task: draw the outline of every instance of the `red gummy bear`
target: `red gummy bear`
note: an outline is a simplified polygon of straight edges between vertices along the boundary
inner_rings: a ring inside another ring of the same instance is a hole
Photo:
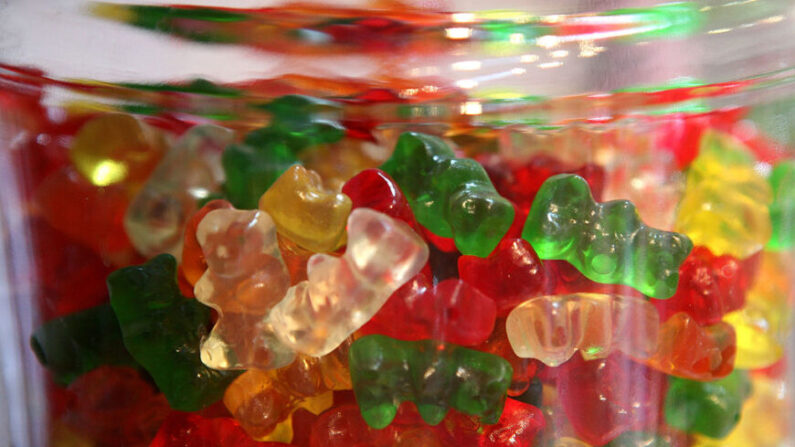
[[[533,296],[543,295],[551,291],[553,275],[547,275],[543,264],[529,243],[522,239],[503,239],[495,250],[486,258],[464,255],[458,259],[458,267],[460,278],[490,297],[497,303],[499,316],[505,316],[515,307]]]
[[[364,207],[381,212],[393,218],[404,221],[416,230],[418,226],[412,211],[402,192],[392,178],[386,173],[378,169],[365,169],[347,181],[342,188],[342,192],[351,199],[353,209]]]
[[[208,418],[192,413],[173,412],[163,423],[149,447],[273,447],[288,446],[288,444],[273,442],[258,442],[251,439],[234,419],[225,417],[213,418]]]
[[[759,265],[760,256],[757,254],[740,261],[729,255],[715,256],[707,247],[695,247],[680,268],[680,277],[676,293],[667,300],[651,299],[657,309],[663,322],[678,312],[685,312],[701,325],[711,325],[719,323],[725,314],[742,308],[745,304],[745,294],[750,287]]]
[[[434,287],[426,274],[421,272],[395,292],[373,318],[359,331],[363,334],[382,334],[402,340],[421,340],[430,338],[466,346],[471,346],[484,342],[492,332],[496,316],[496,306],[493,300],[465,282],[454,278],[442,281]]]
[[[483,426],[478,423],[475,417],[453,411],[444,419],[443,424],[454,441],[453,445],[462,446],[497,447],[532,447],[536,436],[545,428],[546,424],[542,411],[535,406],[507,397],[502,415],[496,424]]]
[[[98,446],[144,446],[154,435],[158,427],[170,410],[165,398],[149,383],[144,380],[136,370],[124,367],[101,366],[83,375],[70,384],[68,390],[69,400],[66,405],[63,421],[74,430],[96,442]]]
[[[31,219],[29,225],[33,247],[33,252],[38,254],[35,258],[37,273],[39,305],[43,320],[47,320],[93,307],[107,301],[107,288],[105,284],[105,278],[113,269],[102,262],[98,255],[85,246],[72,242],[41,219]]]
[[[60,231],[70,238],[92,249],[104,259],[118,265],[128,265],[135,260],[134,251],[124,229],[123,222],[129,199],[127,193],[121,186],[115,185],[104,187],[96,187],[83,178],[72,167],[66,167],[48,176],[41,184],[35,194],[35,201],[46,221],[54,228]]]
[[[584,361],[580,355],[573,356],[571,360],[557,368],[558,376],[558,395],[569,421],[580,439],[594,446],[602,446],[626,431],[633,430],[656,429],[662,418],[661,408],[667,385],[665,375],[647,367],[619,354],[614,354],[607,358],[590,361]]]

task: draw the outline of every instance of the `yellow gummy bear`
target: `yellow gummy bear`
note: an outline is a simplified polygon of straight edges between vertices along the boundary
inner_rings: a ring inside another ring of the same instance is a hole
[[[351,199],[345,195],[325,189],[318,174],[299,165],[294,165],[278,178],[259,200],[259,208],[269,214],[275,223],[279,233],[302,247],[314,252],[331,252],[345,244],[345,226],[352,207]]]
[[[684,195],[680,203],[674,230],[686,234],[696,246],[706,246],[716,255],[729,254],[740,259],[745,258],[761,249],[769,240],[772,232],[768,206],[772,200],[772,192],[768,183],[754,168],[754,160],[743,144],[730,136],[709,130],[702,136],[699,155],[690,166]]]
[[[77,171],[95,185],[100,187],[123,182],[132,185],[140,185],[148,178],[167,148],[167,142],[163,133],[128,115],[113,113],[101,115],[86,122],[77,133],[73,141],[69,155]]]
[[[745,308],[725,315],[723,320],[732,325],[736,331],[737,349],[735,367],[745,369],[754,369],[765,368],[777,362],[782,357],[789,328],[789,320],[790,316],[788,291],[790,290],[787,261],[781,254],[764,252],[758,274],[753,286],[747,295]]]
[[[742,416],[738,424],[726,438],[717,440],[698,435],[695,436],[693,447],[777,447],[783,445],[790,435],[789,406],[786,399],[788,392],[785,382],[760,375],[752,375],[752,394],[744,404],[742,410]]]

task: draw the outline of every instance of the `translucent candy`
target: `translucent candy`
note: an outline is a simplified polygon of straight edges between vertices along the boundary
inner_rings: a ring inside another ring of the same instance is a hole
[[[353,211],[348,219],[348,229],[350,236],[345,254],[340,258],[319,254],[312,256],[308,264],[308,280],[291,287],[284,299],[273,308],[267,320],[282,343],[301,353],[317,356],[329,353],[371,318],[384,304],[391,294],[420,271],[428,259],[428,248],[419,236],[406,224],[381,213],[365,208],[360,208]]]
[[[578,349],[585,360],[606,358],[615,349],[639,358],[647,358],[656,351],[659,320],[656,309],[647,301],[634,298],[601,294],[582,293],[580,294],[544,296],[533,298],[516,307],[508,316],[506,323],[507,336],[516,355],[525,358],[535,358],[550,366],[557,366],[568,361]]]
[[[788,259],[772,252],[764,252],[759,272],[753,286],[747,295],[745,308],[726,314],[723,320],[734,327],[737,337],[737,353],[735,367],[746,369],[767,368],[782,358],[790,326],[790,312],[791,287],[788,277],[790,269],[787,265]]]
[[[217,126],[201,125],[188,130],[166,154],[128,207],[124,222],[126,232],[137,251],[147,257],[162,253],[169,253],[179,258],[181,250],[182,233],[189,216],[197,210],[197,202],[220,190],[223,179],[223,172],[220,166],[220,155],[224,147],[232,142],[234,136],[232,131]]]
[[[126,114],[103,114],[87,122],[76,134],[69,155],[77,170],[95,186],[105,186],[118,183],[130,185],[141,185],[166,151],[166,140],[162,133]]]
[[[324,189],[319,175],[298,165],[294,165],[282,174],[276,181],[262,196],[259,202],[259,208],[269,213],[281,234],[303,247],[314,252],[327,252],[334,251],[345,243],[345,223],[352,206],[351,200],[343,194]]]
[[[202,362],[215,369],[242,369],[253,367],[268,369],[283,366],[293,360],[293,352],[279,343],[264,321],[273,306],[284,297],[290,283],[288,274],[279,252],[276,237],[276,227],[267,213],[255,210],[216,209],[207,214],[199,224],[196,235],[205,256],[208,268],[196,284],[194,290],[197,299],[218,311],[218,320],[208,338],[202,342],[201,351]]]
[[[746,258],[763,247],[771,237],[772,229],[768,206],[773,201],[771,186],[754,168],[753,159],[742,143],[725,134],[709,131],[702,135],[700,153],[688,171],[685,193],[680,203],[675,226],[676,231],[684,233],[697,245],[705,246],[716,255],[729,254],[739,259]]]

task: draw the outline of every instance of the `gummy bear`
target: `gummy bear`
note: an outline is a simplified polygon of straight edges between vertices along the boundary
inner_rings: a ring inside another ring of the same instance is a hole
[[[125,349],[118,321],[110,305],[106,304],[51,320],[40,327],[32,334],[30,342],[33,350],[41,364],[53,373],[56,383],[67,385],[83,374],[101,365],[123,365],[136,366],[135,362]]]
[[[288,168],[298,162],[298,154],[303,150],[313,146],[336,142],[343,138],[345,131],[339,124],[314,116],[319,112],[338,107],[332,102],[300,95],[287,95],[274,100],[262,108],[272,113],[272,120],[269,126],[249,133],[241,144],[230,145],[223,154],[222,161],[227,180],[225,189],[230,201],[238,208],[251,209],[256,208],[259,199]]]
[[[416,230],[418,226],[413,213],[405,197],[393,179],[386,173],[378,169],[367,169],[360,172],[345,183],[342,188],[342,192],[352,200],[352,208],[366,207],[381,212],[393,218],[403,221]]]
[[[197,201],[219,192],[223,179],[223,173],[220,168],[220,155],[224,147],[232,142],[233,134],[230,130],[211,125],[200,125],[190,129],[168,151],[144,185],[132,201],[126,212],[124,224],[128,236],[139,253],[148,257],[163,253],[169,253],[177,257],[181,255],[182,232],[189,216],[197,210]]]
[[[551,176],[566,173],[574,174],[582,177],[587,181],[596,200],[600,200],[605,181],[605,172],[603,167],[593,163],[586,163],[578,167],[568,165],[550,154],[542,154],[535,155],[524,163],[510,162],[506,161],[497,154],[486,154],[477,158],[484,166],[499,193],[517,205],[525,215],[529,212],[534,199],[542,184]]]
[[[656,353],[650,358],[641,360],[648,365],[667,374],[694,380],[712,380],[728,375],[733,369],[737,349],[735,332],[731,325],[723,322],[708,326],[701,326],[687,314],[682,312],[672,316],[660,326],[659,347]]]
[[[150,447],[280,447],[289,445],[278,442],[257,442],[251,439],[233,419],[225,417],[209,418],[197,414],[173,412],[163,423],[149,446]]]
[[[325,190],[322,185],[322,181],[317,173],[308,170],[299,165],[294,165],[278,178],[259,200],[259,208],[271,215],[280,233],[304,248],[316,252],[328,252],[333,251],[345,244],[345,223],[351,210],[351,201],[346,195]]]
[[[519,399],[524,393],[528,392],[539,369],[544,366],[538,360],[518,357],[514,351],[507,336],[506,327],[504,318],[499,318],[496,323],[493,331],[487,340],[483,343],[472,348],[474,349],[499,356],[508,361],[512,368],[513,372],[507,394],[512,397]]]
[[[458,412],[452,412],[444,419],[443,424],[449,435],[454,441],[453,445],[462,446],[497,447],[533,447],[537,436],[546,426],[545,420],[541,410],[533,406],[507,397],[501,417],[496,424],[483,426],[476,421],[474,417],[464,415]]]
[[[102,187],[114,184],[121,184],[130,186],[143,184],[166,150],[167,144],[164,135],[159,131],[126,114],[111,113],[101,115],[86,122],[74,137],[69,155],[77,171],[94,186]]]
[[[626,431],[647,428],[656,428],[661,416],[659,403],[665,392],[665,376],[618,353],[606,358],[586,361],[577,355],[559,368],[557,381],[559,397],[564,410],[578,437],[591,445],[602,446]]]
[[[473,256],[461,256],[458,260],[458,269],[461,279],[470,284],[493,299],[497,303],[499,315],[506,316],[510,311],[529,297],[546,294],[553,280],[553,275],[548,275],[542,263],[528,242],[518,238],[505,238],[488,257],[484,258]]]
[[[167,416],[169,408],[165,398],[145,379],[135,369],[113,366],[101,366],[72,381],[66,392],[70,397],[62,417],[63,422],[78,433],[96,442],[96,447],[127,446],[145,445],[154,435],[159,425]]]
[[[624,199],[599,204],[593,200],[587,183],[580,177],[568,174],[562,174],[549,178],[540,189],[528,216],[522,235],[533,247],[541,259],[560,259],[567,260],[591,280],[602,283],[629,285],[647,295],[662,299],[669,298],[676,290],[678,279],[678,269],[692,248],[690,240],[684,235],[650,228],[641,222],[634,205]]]
[[[283,300],[274,307],[267,319],[281,342],[298,352],[318,356],[329,353],[370,319],[384,304],[391,294],[417,273],[428,260],[428,247],[409,226],[386,215],[366,208],[360,208],[353,211],[348,219],[349,240],[345,254],[340,258],[319,254],[312,256],[307,264],[308,280],[291,287]]]
[[[604,358],[615,350],[640,358],[647,358],[656,352],[659,320],[656,310],[648,301],[628,297],[583,293],[571,295],[557,295],[534,297],[516,307],[508,316],[506,322],[506,332],[514,352],[520,357],[537,359],[550,366],[558,366],[570,359],[578,350],[585,360]]]
[[[705,436],[697,436],[695,441],[692,445],[696,447],[745,447],[749,446],[768,447],[776,447],[781,445],[782,441],[791,435],[791,423],[789,417],[787,387],[785,381],[765,377],[761,375],[750,374],[752,395],[743,403],[741,417],[736,427],[730,432],[728,436],[720,440],[715,440]]]
[[[680,268],[680,278],[676,293],[667,300],[650,300],[659,312],[661,321],[665,321],[677,312],[686,312],[700,325],[709,325],[718,323],[726,313],[742,308],[746,300],[746,292],[750,286],[757,269],[759,257],[754,256],[740,261],[729,255],[715,256],[705,247],[695,247]]]
[[[198,225],[196,237],[202,249],[208,268],[195,285],[194,292],[198,301],[215,309],[218,313],[218,319],[210,334],[201,344],[201,359],[204,364],[215,369],[243,369],[253,367],[264,369],[276,368],[286,365],[294,359],[294,352],[279,342],[264,320],[275,304],[283,298],[290,284],[288,273],[280,255],[276,238],[276,227],[268,214],[257,210],[216,209],[208,213]]]
[[[331,390],[349,389],[351,385],[348,376],[347,362],[349,344],[345,344],[327,356],[317,358],[299,355],[294,362],[282,368],[265,372],[257,370],[249,370],[235,380],[227,389],[224,396],[224,405],[251,437],[261,440],[274,440],[280,436],[282,441],[288,442],[293,438],[291,416],[298,408],[304,408],[315,414],[319,414],[331,405]]]
[[[142,265],[129,266],[118,270],[109,275],[107,280],[111,303],[121,328],[124,344],[134,359],[149,372],[160,390],[164,393],[172,408],[183,411],[196,411],[220,399],[224,390],[237,374],[218,371],[209,368],[201,363],[199,344],[205,336],[211,310],[195,300],[187,299],[180,295],[176,280],[176,261],[171,255],[162,254]]]
[[[699,433],[712,438],[722,438],[728,435],[738,422],[740,418],[743,403],[751,393],[751,387],[747,372],[739,370],[719,380],[708,382],[695,381],[674,377],[670,378],[670,384],[665,399],[665,422],[671,426],[692,433]]]
[[[704,246],[717,255],[728,254],[739,259],[744,259],[762,248],[770,238],[772,229],[768,207],[772,200],[772,194],[770,186],[755,169],[752,156],[742,144],[728,135],[710,131],[702,135],[700,153],[691,165],[688,172],[685,192],[680,204],[675,229],[687,235],[695,245]]]
[[[496,316],[496,306],[494,301],[460,279],[449,279],[441,281],[434,286],[424,273],[419,273],[391,295],[384,306],[360,330],[360,334],[374,334],[378,333],[402,340],[420,340],[429,338],[466,346],[471,346],[484,342],[492,332]]]
[[[400,136],[392,156],[380,168],[394,178],[407,198],[418,222],[440,237],[454,238],[457,249],[463,254],[484,257],[491,253],[508,230],[514,219],[515,210],[509,201],[498,194],[483,168],[474,160],[457,158],[451,149],[439,138],[409,131]]]
[[[217,209],[229,209],[233,208],[232,204],[225,200],[217,199],[208,202],[201,208],[190,216],[186,223],[182,248],[182,257],[180,267],[186,279],[191,285],[195,285],[196,283],[205,272],[207,268],[207,263],[203,252],[196,235],[198,226],[203,218],[210,212]]]
[[[479,416],[484,424],[498,423],[513,370],[506,360],[494,355],[431,340],[415,341],[400,341],[381,335],[369,335],[358,339],[350,348],[350,368],[353,387],[363,418],[371,427],[379,429],[388,426],[396,416],[399,402],[410,401],[415,403],[423,420],[432,426],[440,423],[451,406],[462,413]]]
[[[124,214],[129,202],[127,193],[121,186],[115,184],[100,188],[93,185],[80,176],[72,167],[65,167],[44,179],[35,193],[34,199],[47,223],[70,238],[90,248],[107,262],[118,265],[123,265],[131,262],[133,253],[132,246],[124,231],[123,224]],[[62,206],[68,202],[71,206]]]
[[[766,246],[769,250],[786,250],[795,246],[795,232],[792,227],[795,220],[795,160],[785,160],[778,163],[773,167],[768,180],[772,189],[773,199],[769,207],[770,216],[772,227],[772,235]]]
[[[722,320],[734,327],[737,339],[737,351],[735,367],[745,369],[757,369],[769,367],[781,359],[784,354],[790,328],[792,289],[788,257],[771,252],[763,252],[758,276],[747,296],[745,306],[726,315]]]

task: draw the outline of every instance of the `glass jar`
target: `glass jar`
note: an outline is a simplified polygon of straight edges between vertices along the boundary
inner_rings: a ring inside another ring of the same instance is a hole
[[[0,6],[0,226],[2,230],[0,438],[18,446],[275,446],[784,446],[793,443],[791,398],[793,213],[795,209],[795,82],[795,6],[788,0],[612,1],[413,1],[292,3],[242,1],[189,6],[39,1]]]

